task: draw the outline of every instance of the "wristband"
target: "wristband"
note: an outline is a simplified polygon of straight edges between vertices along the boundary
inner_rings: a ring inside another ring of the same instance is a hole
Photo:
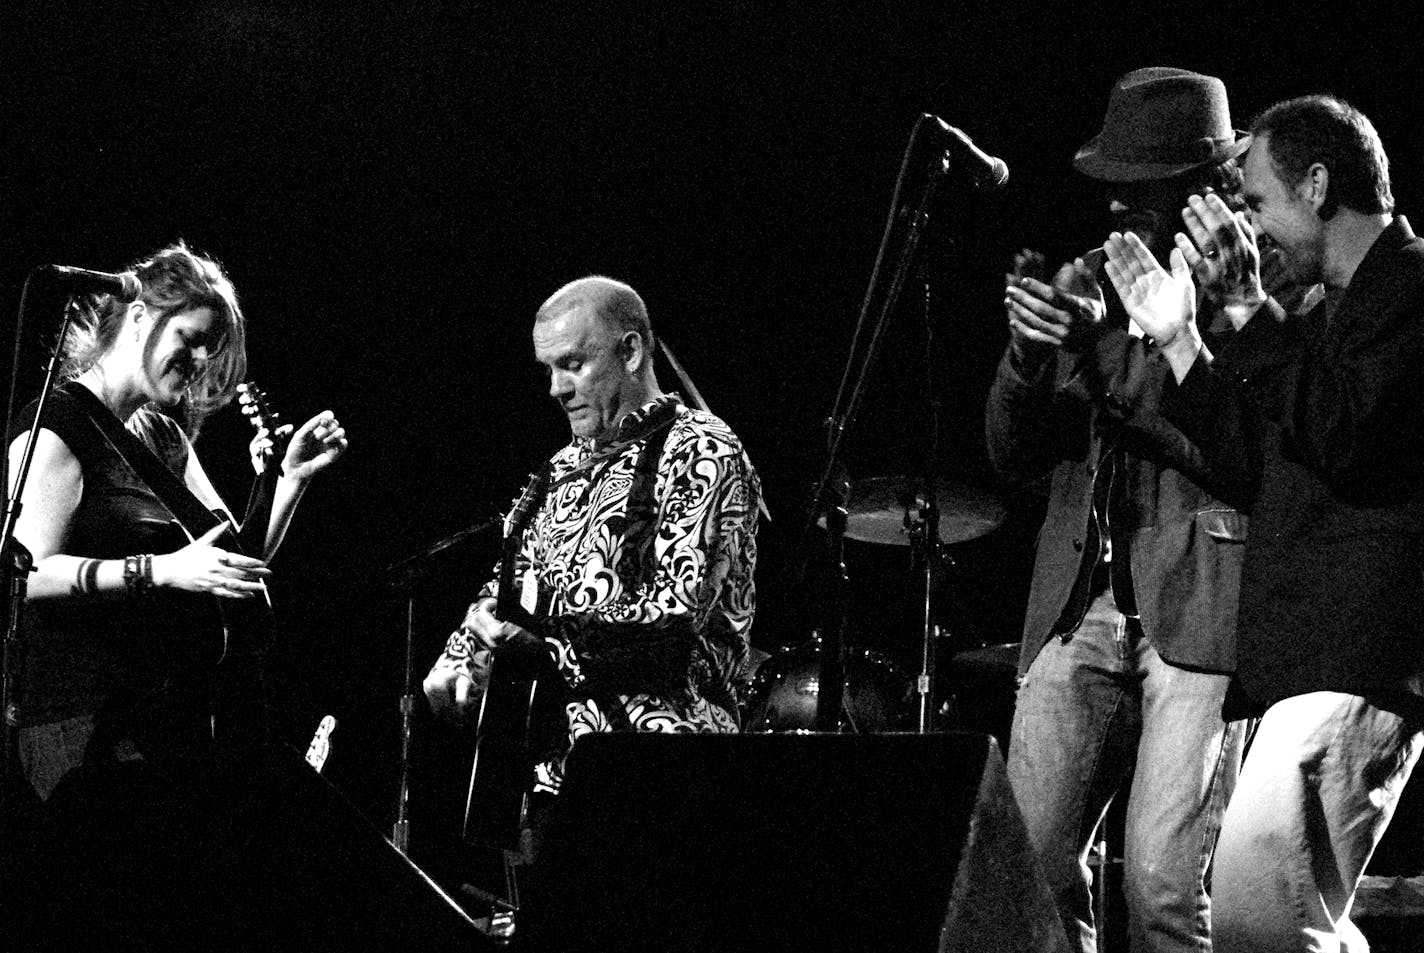
[[[129,593],[136,596],[144,595],[153,588],[152,554],[138,554],[124,557],[123,576],[125,586]]]

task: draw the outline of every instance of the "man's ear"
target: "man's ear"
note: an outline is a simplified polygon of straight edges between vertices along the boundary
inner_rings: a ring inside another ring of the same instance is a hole
[[[1317,215],[1321,219],[1327,221],[1334,217],[1338,204],[1330,188],[1330,171],[1323,163],[1315,163],[1307,171],[1300,187],[1304,198],[1313,204]]]
[[[144,325],[153,319],[151,313],[143,301],[135,299],[126,306],[125,321],[133,330],[133,334],[136,339]]]
[[[646,361],[644,342],[642,336],[635,331],[625,331],[621,337],[617,346],[620,359],[624,361],[625,365],[630,373],[636,373],[642,368]]]

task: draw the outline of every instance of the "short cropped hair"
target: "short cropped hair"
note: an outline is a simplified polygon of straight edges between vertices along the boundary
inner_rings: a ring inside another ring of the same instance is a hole
[[[551,320],[579,306],[586,305],[592,307],[601,320],[607,322],[621,334],[630,330],[639,333],[650,361],[656,345],[646,307],[642,299],[632,287],[620,281],[600,275],[591,275],[568,283],[547,299],[536,314],[536,322]]]
[[[1391,213],[1394,207],[1389,174],[1389,163],[1378,134],[1370,120],[1347,102],[1330,95],[1308,95],[1281,102],[1268,108],[1254,120],[1251,130],[1254,136],[1268,135],[1268,156],[1282,181],[1292,186],[1302,181],[1312,164],[1321,163],[1330,173],[1326,203],[1321,210],[1322,217],[1329,220],[1340,206],[1365,214]]]

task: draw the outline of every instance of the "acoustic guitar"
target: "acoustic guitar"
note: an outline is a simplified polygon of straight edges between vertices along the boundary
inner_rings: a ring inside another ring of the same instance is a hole
[[[489,676],[479,712],[463,834],[466,841],[503,850],[518,850],[526,796],[533,786],[536,757],[536,708],[540,703],[540,675],[553,665],[541,642],[537,645],[507,644],[492,653]],[[502,621],[532,626],[531,606],[521,606],[520,589],[516,580],[518,558],[525,529],[542,502],[550,483],[547,466],[532,476],[505,519],[495,616]]]
[[[213,722],[215,738],[224,743],[255,745],[269,741],[270,725],[263,657],[273,638],[275,621],[269,593],[265,589],[259,597],[246,600],[217,600],[224,636],[215,689]],[[264,392],[250,380],[238,386],[238,402],[254,429],[267,429],[273,444],[263,452],[263,470],[254,480],[241,529],[234,533],[231,528],[216,539],[216,546],[263,559],[276,484],[281,475],[280,462],[291,432],[271,408]],[[214,510],[214,518],[227,520],[226,514]]]

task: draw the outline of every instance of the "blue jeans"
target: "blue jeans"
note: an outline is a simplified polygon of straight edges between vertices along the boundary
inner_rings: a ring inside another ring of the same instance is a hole
[[[1364,953],[1367,942],[1348,917],[1354,893],[1369,858],[1387,826],[1424,742],[1418,727],[1351,694],[1315,692],[1278,701],[1263,717],[1223,825],[1212,890],[1217,916],[1218,948],[1225,953],[1288,953],[1292,951]]]
[[[1073,947],[1089,953],[1097,949],[1088,858],[1093,835],[1114,794],[1130,774],[1132,781],[1125,820],[1124,883],[1132,951],[1209,951],[1211,925],[1206,876],[1220,822],[1240,768],[1245,723],[1223,723],[1220,713],[1228,676],[1193,672],[1167,664],[1143,635],[1137,621],[1119,613],[1109,591],[1093,602],[1081,626],[1069,639],[1053,638],[1044,646],[1019,684],[1007,770],[1029,833]]]

